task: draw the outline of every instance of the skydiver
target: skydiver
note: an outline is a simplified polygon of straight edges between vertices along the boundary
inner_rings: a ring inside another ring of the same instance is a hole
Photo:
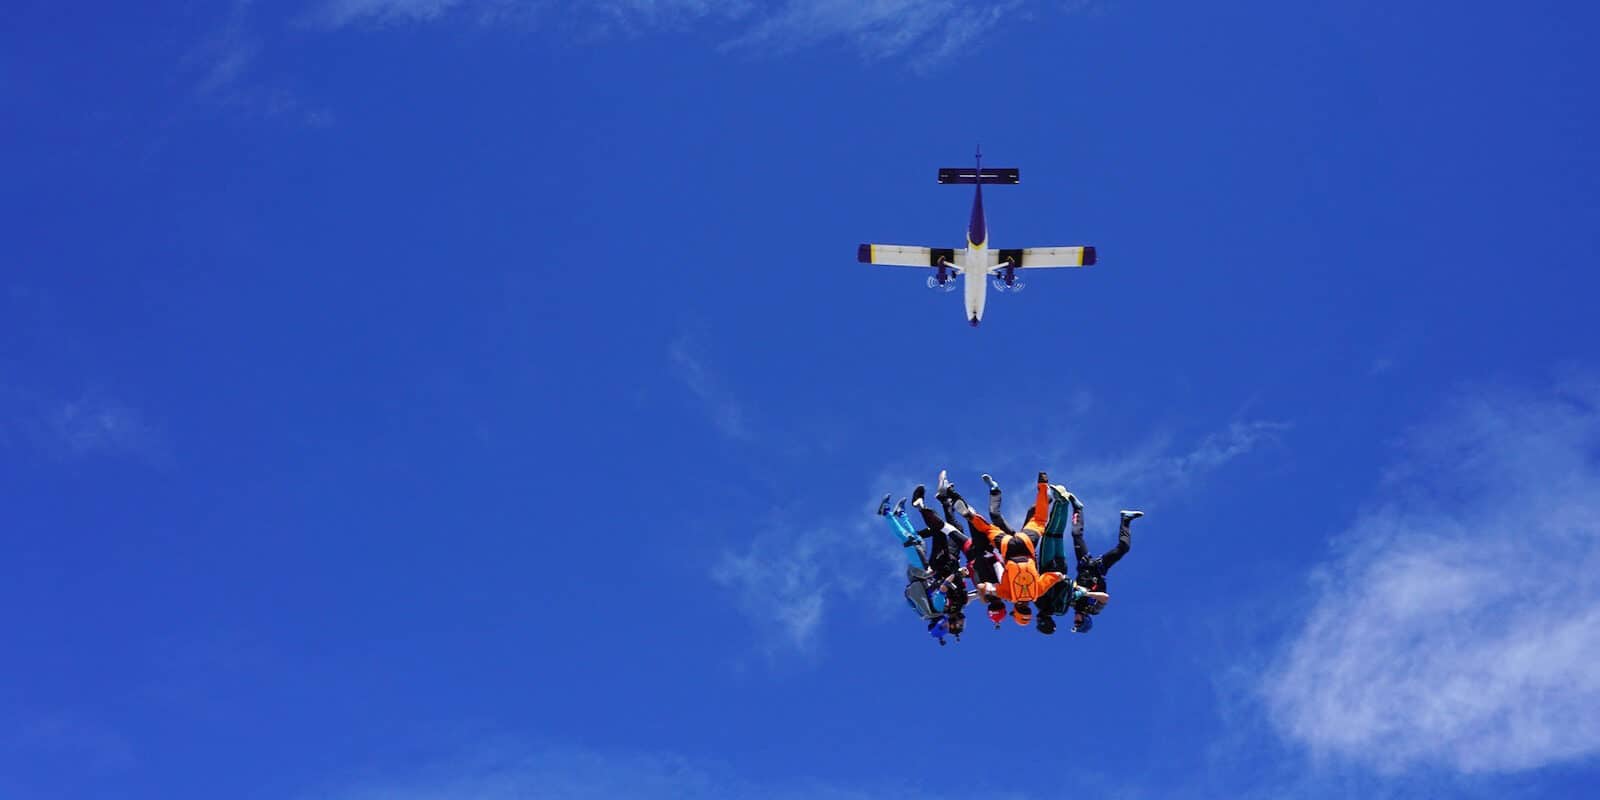
[[[944,519],[925,506],[925,486],[919,484],[914,488],[911,503],[922,515],[926,528],[917,532],[918,536],[929,540],[931,546],[928,560],[932,590],[943,596],[949,632],[959,640],[965,624],[964,608],[969,598],[966,588],[966,571],[961,568],[961,554],[968,551],[972,543],[963,530],[951,520],[948,508]]]
[[[1064,533],[1069,518],[1078,518],[1076,530],[1081,536],[1081,516],[1076,514],[1077,498],[1060,485],[1051,485],[1051,489],[1054,499],[1039,553],[1041,571],[1066,573],[1068,569]],[[1071,611],[1073,602],[1087,596],[1103,605],[1110,597],[1102,592],[1089,592],[1072,581],[1063,580],[1045,590],[1038,603],[1039,613],[1035,627],[1043,635],[1053,634],[1057,627],[1054,617]]]
[[[907,518],[904,509],[906,501],[902,498],[891,510],[890,501],[891,495],[885,494],[876,512],[888,520],[891,528],[906,554],[907,564],[907,583],[904,592],[907,602],[927,624],[928,633],[944,645],[949,626],[945,613],[946,599],[942,593],[937,592],[920,539]]]
[[[994,589],[1001,581],[1000,558],[988,536],[978,535],[969,538],[966,549],[969,574],[980,597],[985,603],[988,616],[998,630],[1006,614],[1005,602],[994,594]],[[965,519],[972,513],[970,507],[948,480],[946,472],[941,470],[939,477],[939,490],[937,495],[945,512],[946,522],[959,528],[958,519]],[[992,497],[991,506],[997,502]]]
[[[1050,491],[1046,473],[1039,472],[1036,497],[1032,512],[1020,533],[1008,534],[967,508],[967,518],[975,533],[988,538],[1001,559],[1002,571],[999,582],[992,590],[999,600],[1012,602],[1012,618],[1018,625],[1025,626],[1032,622],[1033,614],[1030,604],[1056,583],[1066,579],[1064,572],[1039,572],[1037,553],[1049,513]],[[990,603],[991,613],[995,606]]]
[[[1083,504],[1073,495],[1060,489],[1072,506],[1072,540],[1077,563],[1077,575],[1073,582],[1086,593],[1070,601],[1074,614],[1073,633],[1087,633],[1093,628],[1093,617],[1101,613],[1109,599],[1105,575],[1109,569],[1124,557],[1131,547],[1130,525],[1133,520],[1143,516],[1144,512],[1137,510],[1121,510],[1118,543],[1110,550],[1097,557],[1091,557],[1083,536]]]

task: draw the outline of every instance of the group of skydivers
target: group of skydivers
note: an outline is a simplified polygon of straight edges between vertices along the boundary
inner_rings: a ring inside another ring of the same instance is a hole
[[[1142,511],[1122,510],[1117,545],[1100,556],[1090,556],[1083,537],[1083,504],[1063,486],[1049,484],[1046,472],[1038,473],[1036,497],[1020,531],[1011,529],[1001,514],[1001,488],[988,473],[981,476],[989,490],[988,519],[973,511],[941,470],[935,497],[942,507],[942,516],[925,506],[925,486],[916,486],[909,502],[920,514],[925,527],[918,531],[907,517],[904,498],[891,507],[891,495],[885,495],[876,513],[886,518],[905,552],[908,564],[905,598],[926,623],[929,634],[944,646],[947,633],[958,640],[964,629],[969,579],[998,630],[1010,602],[1012,619],[1021,627],[1033,623],[1041,634],[1054,634],[1057,616],[1073,613],[1072,632],[1087,633],[1109,600],[1104,574],[1130,550],[1130,522],[1144,515]],[[1070,520],[1077,575],[1069,578],[1063,535]],[[961,526],[963,518],[972,530],[970,537]],[[1036,623],[1032,604],[1038,607]]]

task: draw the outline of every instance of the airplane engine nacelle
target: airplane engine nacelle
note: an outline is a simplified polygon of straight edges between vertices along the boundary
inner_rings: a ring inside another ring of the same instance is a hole
[[[947,292],[953,290],[956,285],[950,266],[954,257],[954,251],[949,249],[933,249],[930,254],[930,261],[935,273],[927,279],[927,284],[930,289]]]
[[[1025,284],[1016,280],[1016,264],[1020,257],[1008,259],[1006,264],[998,271],[993,273],[992,284],[998,292],[1020,292],[1025,288]]]

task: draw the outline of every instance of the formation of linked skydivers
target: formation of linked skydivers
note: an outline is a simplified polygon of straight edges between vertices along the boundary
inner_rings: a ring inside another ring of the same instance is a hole
[[[967,230],[965,248],[945,248],[865,243],[858,246],[858,262],[879,265],[931,268],[934,273],[927,278],[929,288],[946,291],[955,289],[953,276],[963,276],[966,318],[971,326],[978,326],[985,310],[987,289],[986,278],[991,278],[998,292],[1019,292],[1026,286],[1015,278],[1017,269],[1088,267],[1096,264],[1097,254],[1094,246],[1076,246],[1009,249],[989,249],[989,232],[983,207],[982,184],[1020,184],[1020,171],[1015,168],[983,168],[981,149],[975,154],[976,168],[941,168],[938,173],[939,184],[975,184],[975,195]]]
[[[1098,557],[1090,554],[1084,539],[1083,503],[1062,485],[1049,483],[1047,473],[1039,472],[1034,502],[1019,531],[1010,527],[1002,515],[1000,486],[988,473],[981,476],[988,488],[988,518],[975,512],[941,470],[935,495],[943,514],[927,507],[925,485],[916,485],[909,501],[924,523],[919,530],[908,518],[905,498],[891,506],[891,495],[885,495],[876,512],[886,519],[907,556],[905,599],[925,622],[930,635],[944,646],[947,634],[959,639],[965,627],[965,607],[974,592],[984,604],[990,619],[998,630],[1010,604],[1010,616],[1020,627],[1033,623],[1040,634],[1052,635],[1057,627],[1054,617],[1072,613],[1072,632],[1088,633],[1110,599],[1104,575],[1131,549],[1131,522],[1144,514],[1138,510],[1121,510],[1118,544]],[[1077,575],[1069,576],[1064,538],[1069,522]]]
[[[1097,557],[1090,554],[1084,539],[1083,503],[1063,486],[1049,484],[1046,472],[1039,472],[1035,501],[1020,530],[1011,529],[1001,513],[1001,488],[988,473],[982,476],[990,494],[987,519],[970,508],[941,470],[935,498],[942,507],[942,515],[927,507],[925,486],[917,485],[909,501],[924,523],[920,529],[907,517],[905,498],[891,507],[891,495],[885,495],[878,509],[901,544],[907,560],[905,599],[926,623],[928,632],[944,646],[947,634],[959,639],[965,627],[964,609],[974,592],[984,604],[990,619],[999,628],[1010,604],[1010,616],[1020,626],[1034,625],[1041,634],[1053,634],[1057,626],[1054,617],[1072,614],[1072,632],[1087,634],[1110,598],[1104,576],[1130,549],[1130,522],[1144,515],[1142,511],[1122,510],[1117,546]],[[1088,267],[1098,262],[1095,246],[990,249],[982,192],[983,184],[1019,184],[1021,174],[1017,168],[983,168],[980,148],[974,168],[940,168],[939,184],[973,184],[976,188],[963,249],[865,243],[858,246],[857,261],[870,264],[931,269],[929,288],[953,291],[955,275],[963,277],[966,318],[974,328],[982,321],[989,278],[998,292],[1019,291],[1025,286],[1015,278],[1017,269]],[[1064,534],[1070,524],[1077,575],[1069,576]]]

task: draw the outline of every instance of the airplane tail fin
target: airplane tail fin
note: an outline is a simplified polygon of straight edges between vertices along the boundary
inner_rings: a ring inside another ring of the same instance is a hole
[[[964,168],[941,168],[938,172],[938,184],[1017,184],[1021,181],[1018,168],[984,168],[980,169]]]

